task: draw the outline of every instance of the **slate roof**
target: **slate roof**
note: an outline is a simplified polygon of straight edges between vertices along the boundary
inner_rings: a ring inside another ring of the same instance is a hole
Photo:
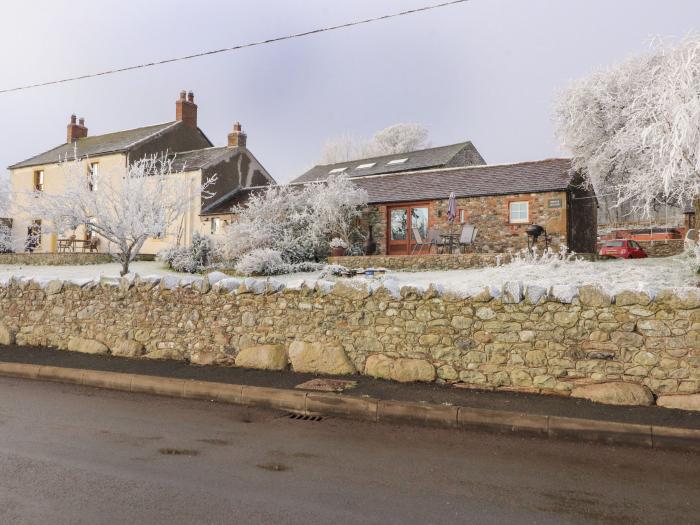
[[[259,191],[263,191],[270,186],[260,186],[244,188],[239,187],[217,199],[216,197],[205,202],[200,215],[218,215],[231,213],[231,208],[236,205],[242,205],[246,203],[254,192]]]
[[[386,155],[333,164],[315,166],[295,179],[290,183],[300,183],[327,179],[331,170],[347,167],[344,174],[351,178],[387,173],[400,172],[439,167],[443,167],[465,148],[471,148],[478,154],[470,141],[460,143],[399,154]],[[390,160],[407,158],[406,162],[399,164],[387,165]],[[357,170],[358,165],[374,163],[374,166]]]
[[[369,196],[369,203],[382,203],[445,199],[454,191],[457,197],[469,197],[531,193],[567,190],[574,176],[569,159],[558,158],[512,164],[475,166],[416,171],[356,178],[352,182],[367,191]]]
[[[184,152],[179,152],[173,155],[174,157],[172,168],[176,171],[189,171],[204,168],[211,164],[224,160],[241,150],[237,147],[233,148],[224,146],[222,147],[214,147],[195,150]]]
[[[178,121],[165,123],[111,133],[82,138],[73,143],[65,143],[57,147],[13,165],[8,168],[12,169],[54,163],[67,155],[73,158],[74,148],[77,147],[77,154],[79,158],[126,151],[138,144],[161,133],[166,130],[177,125]]]

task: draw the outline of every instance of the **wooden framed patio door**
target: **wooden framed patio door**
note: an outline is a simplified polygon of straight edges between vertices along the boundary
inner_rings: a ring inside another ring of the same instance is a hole
[[[418,229],[423,240],[427,239],[428,232],[429,212],[429,203],[410,203],[396,206],[391,206],[387,208],[387,254],[392,255],[404,255],[413,253],[415,247],[416,241],[412,231],[414,227]],[[423,249],[420,253],[427,253],[427,249]]]

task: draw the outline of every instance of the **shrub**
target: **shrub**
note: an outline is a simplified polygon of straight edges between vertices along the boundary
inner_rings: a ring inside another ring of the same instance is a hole
[[[283,261],[281,252],[267,248],[253,249],[241,257],[235,267],[236,271],[244,275],[274,275],[287,272],[289,269],[289,265]]]
[[[192,239],[192,245],[189,247],[173,247],[163,251],[158,254],[158,259],[166,263],[172,269],[179,272],[194,273],[200,272],[209,267],[212,250],[210,238],[195,232]]]

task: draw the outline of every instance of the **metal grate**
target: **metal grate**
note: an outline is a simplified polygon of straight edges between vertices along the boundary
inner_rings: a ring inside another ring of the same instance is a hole
[[[322,421],[325,417],[318,415],[307,415],[296,413],[290,413],[286,413],[284,417],[289,419],[303,421],[308,421],[315,422]]]

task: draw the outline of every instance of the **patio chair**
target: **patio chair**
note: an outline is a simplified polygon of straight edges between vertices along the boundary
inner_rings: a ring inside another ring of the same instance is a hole
[[[431,245],[436,245],[436,252],[440,253],[439,252],[444,245],[441,238],[441,231],[438,229],[428,229],[428,240]]]
[[[463,253],[468,246],[473,246],[476,236],[478,229],[470,224],[464,224],[461,231],[459,241],[460,251]]]
[[[698,244],[700,237],[700,233],[698,230],[690,228],[687,232],[684,241],[684,247],[686,251],[694,250]]]
[[[413,236],[415,240],[415,244],[411,254],[412,255],[416,253],[417,249],[419,254],[424,246],[428,246],[428,254],[430,251],[430,247],[432,243],[428,240],[424,240],[420,232],[419,228],[413,226],[412,230]]]

